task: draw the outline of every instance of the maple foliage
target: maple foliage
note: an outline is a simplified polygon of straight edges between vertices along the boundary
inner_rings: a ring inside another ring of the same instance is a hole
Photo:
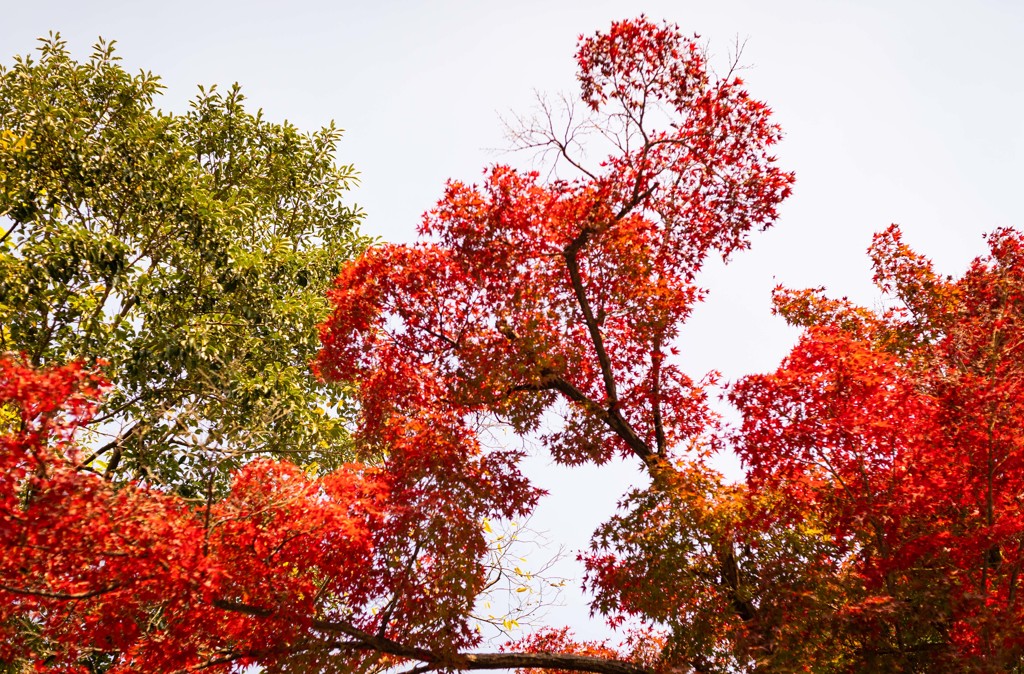
[[[197,508],[181,498],[139,486],[117,488],[96,475],[77,469],[82,453],[70,435],[89,420],[101,381],[77,365],[39,371],[9,359],[0,360],[0,404],[18,406],[19,429],[3,437],[3,509],[0,513],[0,589],[5,595],[0,620],[8,634],[1,658],[32,651],[48,669],[78,671],[81,663],[105,653],[119,654],[111,671],[174,671],[256,661],[267,668],[284,659],[315,671],[353,635],[377,633],[382,622],[404,628],[405,648],[434,642],[442,632],[447,650],[474,644],[479,636],[468,630],[464,617],[482,586],[478,566],[484,540],[479,524],[483,517],[512,517],[535,496],[528,492],[514,506],[494,502],[514,492],[516,473],[498,458],[466,456],[464,443],[441,430],[408,424],[404,439],[394,439],[387,467],[349,465],[317,480],[290,463],[260,460],[236,472],[228,496]],[[47,642],[50,652],[39,652],[16,621],[27,621]],[[458,446],[460,457],[443,455],[450,446]],[[435,453],[401,451],[427,446]]]
[[[570,406],[564,429],[545,437],[556,459],[569,464],[634,454],[650,463],[684,440],[698,435],[710,421],[702,388],[668,360],[677,331],[703,293],[693,281],[708,253],[728,254],[747,245],[750,230],[770,226],[778,202],[788,194],[792,176],[775,167],[768,150],[780,137],[765,105],[747,96],[738,77],[711,82],[702,50],[673,27],[642,20],[614,23],[610,32],[581,40],[578,57],[584,102],[608,129],[620,127],[615,154],[590,171],[556,138],[547,138],[582,175],[576,179],[542,183],[537,173],[523,173],[502,165],[489,170],[480,186],[453,181],[419,230],[427,240],[415,246],[384,245],[373,249],[343,270],[330,295],[335,309],[322,331],[321,372],[334,379],[358,381],[363,410],[362,434],[373,438],[389,418],[442,406],[447,417],[483,411],[497,414],[519,431],[533,430],[559,393]],[[649,125],[663,115],[664,128]]]
[[[1019,591],[1024,533],[1020,499],[1022,485],[1022,385],[1024,234],[1004,228],[989,235],[990,254],[975,260],[962,278],[940,277],[927,259],[905,245],[895,225],[876,236],[870,251],[878,287],[889,302],[876,311],[812,290],[776,289],[776,311],[806,331],[776,373],[744,377],[728,393],[743,418],[738,428],[715,431],[716,442],[737,451],[747,471],[744,483],[723,486],[707,469],[693,464],[627,497],[621,513],[597,531],[587,563],[597,609],[614,617],[644,618],[671,628],[662,661],[688,665],[693,671],[934,672],[1017,672],[1024,662]]]
[[[1024,533],[1020,496],[1024,483],[1022,443],[1024,313],[1024,235],[1006,228],[989,235],[990,254],[976,260],[961,279],[939,277],[927,259],[909,250],[895,225],[877,236],[871,250],[878,287],[894,300],[888,308],[875,312],[823,297],[819,291],[778,291],[777,309],[790,320],[810,328],[776,374],[748,377],[731,394],[744,416],[736,446],[749,467],[750,489],[784,496],[762,515],[786,526],[806,527],[812,512],[820,577],[810,584],[808,601],[817,605],[817,619],[855,663],[872,663],[906,670],[1015,671],[1024,660],[1019,589]]]
[[[9,641],[4,657],[25,656],[52,670],[168,671],[230,669],[256,662],[267,671],[383,670],[411,660],[426,669],[540,668],[637,673],[655,661],[648,647],[645,663],[624,661],[630,654],[570,645],[569,636],[525,642],[520,652],[471,653],[481,641],[471,618],[475,600],[485,587],[485,522],[527,514],[541,494],[518,472],[516,451],[484,449],[476,435],[480,422],[495,418],[520,432],[534,431],[559,397],[566,405],[565,425],[544,437],[554,456],[565,464],[605,460],[617,453],[639,457],[654,474],[673,474],[674,453],[700,441],[713,421],[703,384],[686,376],[672,357],[679,327],[703,293],[693,282],[705,258],[747,247],[749,231],[770,226],[792,180],[768,153],[780,136],[766,106],[748,96],[737,77],[712,78],[702,50],[674,27],[641,19],[613,24],[611,31],[580,40],[579,76],[590,121],[614,133],[614,153],[589,170],[567,144],[558,151],[579,177],[548,182],[505,166],[492,168],[480,187],[452,182],[421,228],[427,243],[373,248],[343,269],[329,297],[334,311],[322,330],[321,374],[356,386],[360,412],[354,447],[359,461],[316,478],[289,464],[260,459],[237,471],[226,495],[187,499],[147,485],[112,483],[80,469],[69,433],[87,425],[98,382],[79,368],[32,370],[14,360],[3,360],[4,403],[20,409],[21,427],[5,438],[5,460],[27,467],[6,482],[2,588]],[[65,413],[64,427],[34,420],[33,405],[44,398]]]
[[[3,441],[0,524],[0,626],[9,636],[0,658],[31,657],[42,668],[69,671],[229,671],[255,664],[268,671],[536,669],[622,674],[689,672],[1016,671],[1024,665],[1019,579],[1024,557],[1023,490],[1024,234],[1002,229],[989,236],[990,251],[958,279],[942,277],[891,228],[877,236],[871,250],[878,286],[891,303],[878,311],[825,297],[821,290],[775,292],[776,311],[806,331],[776,372],[746,377],[728,389],[742,421],[732,429],[715,416],[707,399],[715,376],[689,377],[677,357],[679,330],[703,294],[695,280],[708,255],[728,255],[749,245],[750,232],[770,226],[794,179],[770,155],[781,134],[764,104],[750,97],[734,74],[712,77],[702,48],[675,27],[639,18],[581,40],[577,56],[585,115],[577,129],[602,129],[611,154],[594,167],[585,163],[576,133],[554,134],[555,124],[526,126],[520,142],[549,151],[563,179],[497,165],[476,186],[454,181],[422,223],[420,244],[374,246],[342,269],[329,295],[333,312],[322,327],[318,373],[354,388],[359,412],[354,462],[317,476],[287,463],[258,459],[236,472],[227,495],[187,499],[145,484],[114,484],[81,469],[75,432],[86,427],[104,382],[78,365],[35,370],[12,358],[0,359],[0,404],[17,412]],[[615,626],[640,625],[623,646],[577,639],[568,629],[547,628],[485,653],[472,613],[487,585],[488,521],[528,514],[541,495],[517,469],[520,452],[484,447],[479,431],[498,424],[520,435],[536,434],[554,459],[568,466],[631,457],[646,470],[651,482],[627,494],[615,516],[597,530],[583,560],[594,609]],[[736,451],[745,465],[746,480],[729,484],[706,461],[721,448]]]

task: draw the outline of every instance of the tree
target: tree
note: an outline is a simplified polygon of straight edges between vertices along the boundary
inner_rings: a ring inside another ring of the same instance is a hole
[[[33,366],[104,360],[103,373],[113,384],[89,426],[91,448],[78,467],[117,480],[134,479],[172,487],[195,499],[222,488],[228,473],[255,455],[291,456],[300,463],[333,467],[343,461],[349,444],[339,415],[324,413],[342,397],[338,387],[313,378],[307,365],[317,352],[316,325],[328,315],[324,293],[341,264],[368,244],[355,230],[361,214],[341,200],[354,175],[352,167],[335,165],[333,156],[339,133],[332,125],[310,135],[246,112],[238,85],[225,92],[202,89],[185,115],[161,113],[153,107],[162,85],[151,73],[129,74],[119,64],[111,44],[98,43],[88,61],[76,63],[58,35],[42,41],[37,60],[21,58],[0,74],[0,351],[23,353]]]
[[[577,56],[586,114],[562,135],[552,116],[524,129],[523,144],[548,149],[573,177],[548,180],[499,165],[477,187],[453,182],[422,225],[422,244],[373,247],[342,269],[329,295],[333,311],[321,329],[320,374],[351,386],[359,404],[353,462],[321,476],[265,458],[238,469],[225,496],[196,504],[148,484],[113,485],[81,470],[73,431],[88,424],[100,380],[79,364],[39,370],[9,359],[0,363],[0,399],[19,410],[15,430],[4,439],[4,499],[0,513],[2,625],[30,624],[53,643],[42,664],[71,671],[102,655],[119,671],[228,670],[256,663],[266,671],[537,669],[606,673],[703,672],[1019,671],[1024,666],[1017,587],[1021,561],[1021,324],[1024,234],[1004,229],[990,236],[991,251],[958,280],[941,278],[890,229],[872,248],[878,284],[895,302],[875,312],[810,291],[777,291],[777,311],[807,331],[776,373],[746,377],[728,392],[743,421],[730,429],[709,409],[709,381],[686,377],[676,361],[679,328],[703,293],[694,282],[705,258],[745,248],[751,230],[771,225],[793,179],[769,154],[780,132],[735,76],[711,77],[701,48],[674,28],[640,18],[581,40]],[[555,459],[569,465],[633,456],[650,475],[650,484],[627,495],[618,514],[597,531],[585,560],[594,609],[615,624],[631,621],[639,630],[621,647],[575,640],[566,629],[548,629],[485,653],[471,616],[485,582],[488,521],[525,515],[540,495],[516,469],[517,452],[483,447],[478,430],[496,422],[520,434],[539,433]],[[749,470],[745,482],[731,485],[706,465],[709,454],[735,448]],[[596,168],[583,162],[578,141],[587,129],[602,133],[613,153]],[[31,642],[11,640],[3,657],[33,655]]]
[[[938,276],[927,259],[908,249],[895,225],[876,236],[871,252],[877,285],[892,301],[889,308],[874,312],[824,297],[820,291],[779,291],[775,304],[788,320],[809,329],[776,374],[746,378],[731,394],[745,419],[736,435],[738,450],[749,466],[748,482],[753,493],[774,493],[776,502],[762,514],[774,526],[800,529],[814,541],[817,570],[807,575],[802,603],[821,632],[800,651],[813,660],[826,647],[858,666],[884,667],[896,671],[1020,672],[1024,665],[1019,589],[1024,533],[1020,502],[1022,471],[1022,323],[1024,267],[1024,234],[1005,228],[988,235],[990,254],[976,260],[961,279]],[[792,610],[792,600],[789,607],[778,602],[773,611]]]

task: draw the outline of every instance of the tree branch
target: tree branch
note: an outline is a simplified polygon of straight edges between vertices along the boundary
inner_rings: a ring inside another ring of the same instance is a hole
[[[387,638],[372,635],[345,622],[314,620],[312,626],[328,631],[339,632],[362,642],[367,649],[425,663],[409,671],[423,672],[437,669],[466,671],[475,670],[535,668],[540,669],[557,669],[598,674],[649,674],[645,669],[634,664],[619,660],[589,656],[555,653],[469,653],[441,654],[417,647],[408,646]]]
[[[643,667],[624,661],[590,656],[556,653],[514,653],[482,653],[461,655],[452,662],[453,668],[467,670],[502,669],[554,669],[603,674],[649,674]]]
[[[443,667],[440,656],[426,649],[402,644],[386,637],[373,635],[343,621],[329,621],[314,619],[312,623],[313,627],[331,632],[340,633],[358,640],[369,650],[432,664],[437,663]]]
[[[589,240],[593,230],[586,226],[581,233],[564,249],[563,254],[569,273],[572,286],[583,315],[601,367],[609,408],[613,409],[618,402],[615,380],[609,357],[603,344],[603,339],[598,325],[586,295],[579,269],[577,255],[579,251]]]
[[[274,610],[234,601],[219,599],[213,599],[212,606],[225,610],[255,617],[268,617],[274,614]]]
[[[38,590],[32,590],[25,588],[18,588],[4,585],[0,585],[0,590],[19,595],[34,596],[63,600],[78,600],[91,598],[117,590],[121,585],[116,583],[112,585],[94,590],[78,593],[70,593],[54,592]]]
[[[522,385],[514,387],[512,391],[530,391],[555,390],[561,393],[567,398],[585,407],[597,412],[602,419],[630,448],[635,454],[649,466],[659,458],[642,439],[638,436],[626,420],[617,409],[605,409],[561,376],[553,375],[545,375],[539,384],[531,385]]]
[[[661,350],[661,336],[659,332],[652,353],[652,368],[651,372],[652,382],[652,411],[657,451],[661,455],[665,455],[667,444],[661,409],[661,364],[664,356]]]

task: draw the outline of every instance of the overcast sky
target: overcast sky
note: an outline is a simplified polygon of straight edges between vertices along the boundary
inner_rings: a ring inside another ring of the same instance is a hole
[[[36,38],[57,29],[83,57],[98,36],[117,40],[126,68],[159,73],[167,87],[162,108],[181,112],[199,85],[241,83],[253,108],[262,107],[269,118],[312,129],[333,120],[346,131],[338,161],[355,164],[362,181],[351,197],[366,210],[365,232],[392,241],[411,241],[421,213],[433,206],[447,177],[473,181],[490,162],[523,163],[527,158],[496,152],[505,146],[499,115],[529,109],[534,91],[575,92],[573,53],[577,36],[607,27],[610,21],[639,15],[669,20],[709,41],[712,53],[724,58],[736,39],[746,40],[743,75],[753,95],[770,103],[787,136],[778,150],[781,166],[798,173],[794,196],[782,206],[780,221],[726,267],[711,265],[703,281],[712,294],[687,328],[682,346],[687,369],[694,375],[716,368],[729,380],[776,365],[796,336],[770,314],[770,291],[777,282],[794,287],[822,286],[870,305],[877,301],[865,252],[873,233],[899,222],[910,245],[933,258],[942,273],[958,273],[984,248],[982,234],[1000,226],[1024,226],[1021,190],[1024,141],[1024,2],[891,2],[638,1],[394,2],[193,2],[1,0],[0,59],[33,50]],[[607,516],[636,469],[624,464],[567,473],[536,459],[529,466],[540,484],[553,491],[533,523],[573,549],[584,545],[593,527]],[[557,618],[575,623],[582,634],[600,634],[599,627],[586,624],[578,597]]]

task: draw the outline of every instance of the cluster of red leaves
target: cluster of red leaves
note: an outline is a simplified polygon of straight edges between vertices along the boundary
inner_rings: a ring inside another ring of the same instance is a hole
[[[654,630],[632,630],[619,645],[613,646],[606,640],[579,640],[569,628],[553,628],[547,627],[520,639],[504,644],[502,651],[519,651],[527,653],[553,653],[633,663],[642,668],[652,672],[658,671],[661,663],[661,651],[665,642],[664,635]],[[549,674],[569,674],[570,670],[548,669]],[[516,674],[527,674],[532,669],[518,669]]]
[[[776,373],[743,379],[730,396],[744,416],[736,439],[754,494],[774,494],[771,506],[760,509],[756,527],[812,528],[818,538],[814,560],[819,578],[809,578],[809,592],[821,594],[812,625],[830,632],[834,643],[857,654],[853,662],[907,667],[916,662],[968,671],[1009,671],[1024,658],[1023,608],[1019,578],[1024,567],[1024,342],[1024,234],[1002,229],[989,236],[990,255],[976,260],[960,280],[937,276],[928,261],[905,246],[895,226],[877,236],[872,250],[878,286],[898,303],[878,313],[819,297],[817,292],[778,293],[780,312],[810,329]]]
[[[606,641],[578,640],[569,628],[545,628],[521,639],[506,644],[503,650],[531,652],[542,652],[561,653],[615,659],[621,658],[619,651],[611,646]],[[530,670],[519,670],[520,674]]]
[[[322,331],[321,371],[328,377],[358,382],[365,438],[375,439],[390,418],[425,413],[460,417],[483,412],[496,414],[520,432],[534,430],[559,394],[568,406],[564,427],[545,439],[555,459],[568,464],[606,460],[616,453],[641,455],[645,460],[700,434],[710,422],[702,388],[670,361],[670,344],[701,293],[692,280],[711,250],[724,255],[747,245],[749,230],[770,225],[778,202],[788,194],[793,175],[780,171],[767,151],[780,137],[765,105],[748,97],[737,78],[711,82],[702,51],[675,28],[640,19],[613,24],[611,31],[581,40],[578,56],[584,100],[608,127],[623,129],[616,154],[575,180],[542,184],[536,175],[500,165],[487,173],[481,186],[450,182],[444,197],[424,221],[420,231],[429,241],[413,246],[383,246],[372,250],[341,272],[331,296],[335,311]],[[648,128],[661,114],[664,128]]]
[[[871,250],[878,286],[894,302],[878,312],[822,296],[820,290],[775,292],[778,312],[807,331],[777,372],[743,378],[728,395],[742,414],[742,424],[718,440],[736,449],[747,469],[747,483],[729,486],[697,463],[655,473],[653,486],[630,493],[616,516],[598,530],[585,560],[595,608],[616,623],[628,616],[654,621],[670,629],[662,660],[706,672],[746,670],[849,672],[868,670],[1010,672],[1024,660],[1024,607],[1020,598],[1024,546],[1024,233],[1002,229],[989,236],[990,254],[975,261],[962,279],[940,278],[927,259],[909,249],[895,226],[877,236]]]
[[[770,121],[769,106],[750,97],[738,76],[712,80],[703,48],[671,24],[658,25],[643,18],[613,23],[608,32],[581,39],[577,58],[584,102],[596,112],[604,112],[628,129],[635,125],[639,138],[627,136],[618,153],[605,161],[606,172],[591,177],[613,194],[616,203],[624,203],[650,192],[645,206],[669,223],[667,237],[677,273],[693,278],[709,249],[727,253],[749,245],[747,237],[750,227],[766,227],[775,220],[777,203],[788,195],[794,175],[780,170],[767,150],[781,137],[779,127]],[[642,128],[660,114],[667,128]]]
[[[467,615],[484,579],[479,564],[485,544],[479,524],[482,518],[516,514],[514,469],[496,458],[466,456],[466,440],[426,423],[407,424],[399,437],[392,438],[390,462],[379,468],[351,465],[316,480],[291,464],[261,460],[251,463],[236,474],[227,497],[201,505],[132,484],[117,488],[93,474],[75,469],[82,456],[72,435],[89,416],[103,382],[76,365],[36,371],[11,359],[0,361],[0,407],[17,410],[19,421],[0,441],[0,598],[0,627],[4,635],[0,658],[29,657],[51,671],[79,671],[83,662],[111,654],[115,671],[177,671],[195,667],[228,669],[245,662],[301,661],[311,672],[337,658],[353,634],[400,636],[406,645],[435,644],[439,632],[449,650],[473,644],[478,637],[467,625]],[[340,660],[356,662],[365,655],[354,649]]]

